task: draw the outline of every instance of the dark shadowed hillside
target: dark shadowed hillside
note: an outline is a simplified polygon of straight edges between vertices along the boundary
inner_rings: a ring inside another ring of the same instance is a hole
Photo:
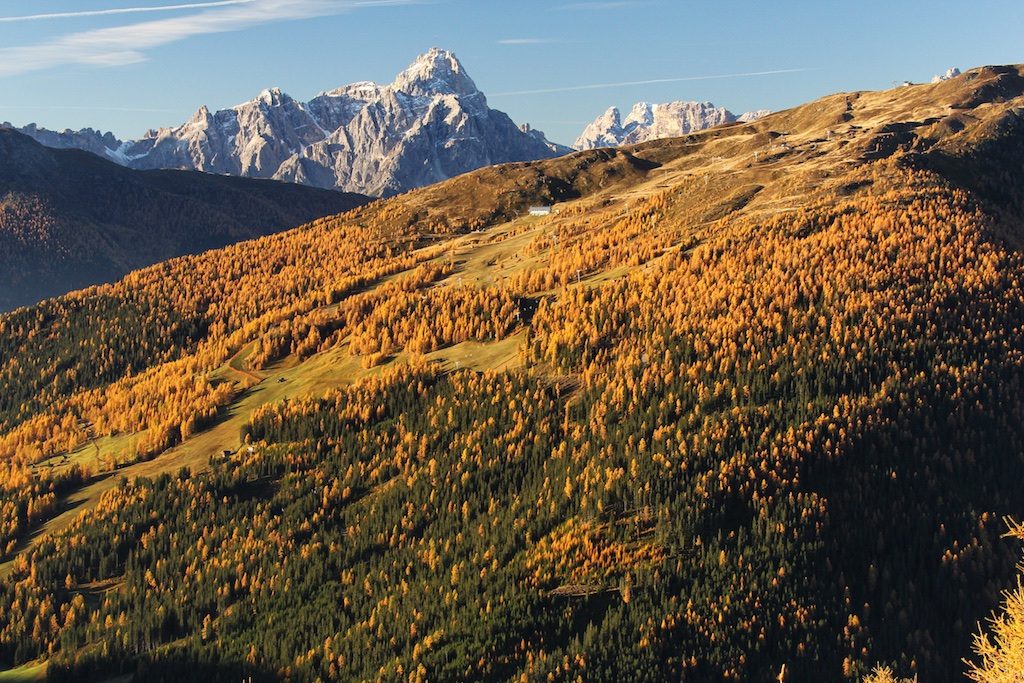
[[[328,214],[340,213],[370,200],[361,195],[332,192],[271,181],[248,180],[190,172],[166,171],[134,172],[83,151],[49,149],[12,130],[0,129],[0,311],[87,286],[114,280],[132,270],[179,255],[194,253],[286,229]]]

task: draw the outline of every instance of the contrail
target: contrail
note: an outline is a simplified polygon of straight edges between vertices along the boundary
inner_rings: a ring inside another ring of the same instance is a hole
[[[489,97],[500,96],[511,96],[544,94],[634,86],[695,81],[747,77],[805,72],[816,70],[812,68],[795,68],[753,72],[713,75],[668,78],[609,83],[582,85],[540,89],[504,92],[490,94]]]
[[[255,0],[218,0],[211,2],[182,4],[150,7],[139,7],[76,11],[16,16],[0,17],[0,23],[86,17],[170,11],[211,8],[234,5],[251,4]]]
[[[510,38],[508,39],[502,39],[495,42],[501,45],[532,45],[553,43],[554,41],[550,39],[540,38]]]

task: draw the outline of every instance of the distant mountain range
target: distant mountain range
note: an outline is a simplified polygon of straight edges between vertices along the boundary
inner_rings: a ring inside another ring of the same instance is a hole
[[[962,75],[960,69],[956,67],[951,67],[941,74],[937,74],[932,78],[931,83],[939,83],[947,81],[957,77],[957,76]]]
[[[434,48],[417,58],[388,85],[359,82],[321,93],[308,102],[299,102],[277,88],[265,89],[255,99],[214,113],[204,105],[182,126],[150,130],[139,140],[122,140],[111,134],[92,129],[53,131],[31,124],[15,129],[50,147],[85,150],[132,169],[182,169],[245,177],[274,179],[383,197],[429,185],[481,167],[508,162],[537,160],[569,153],[573,149],[552,142],[528,125],[517,126],[505,113],[489,108],[486,98],[451,51]],[[677,101],[659,104],[637,103],[623,121],[618,108],[610,108],[584,129],[572,147],[578,150],[618,146],[683,135],[726,123],[752,121],[768,113],[765,109],[737,115],[709,102]]]
[[[83,149],[133,169],[188,169],[228,175],[289,181],[325,188],[385,196],[427,185],[491,164],[549,158],[572,150],[547,141],[542,132],[517,126],[506,114],[489,108],[485,95],[479,90],[454,54],[435,48],[420,56],[388,86],[365,81],[322,93],[308,102],[298,102],[277,88],[264,90],[256,99],[215,113],[203,105],[186,124],[149,131],[141,140],[123,141],[92,129],[55,132],[31,124],[17,130],[50,147]]]
[[[112,281],[137,268],[180,255],[195,253],[286,229],[326,215],[335,214],[367,203],[371,198],[277,182],[177,171],[132,171],[79,150],[52,150],[13,130],[0,130],[0,312],[93,284]]]
[[[579,150],[635,144],[657,139],[676,137],[727,123],[752,121],[771,113],[766,110],[748,112],[738,116],[726,109],[707,102],[674,101],[662,104],[638,102],[623,122],[619,108],[612,107],[590,124],[575,142],[574,147]]]

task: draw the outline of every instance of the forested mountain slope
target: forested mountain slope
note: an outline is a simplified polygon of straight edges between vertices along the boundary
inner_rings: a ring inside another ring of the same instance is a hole
[[[1024,78],[1019,67],[986,67],[938,84],[832,96],[761,120],[632,147],[489,168],[294,230],[140,270],[115,283],[0,317],[0,551],[0,663],[41,665],[52,680],[106,679],[124,671],[141,680],[589,680],[855,680],[879,663],[927,682],[963,680],[973,634],[1013,581],[1018,549],[1003,537],[1005,516],[1024,516],[1024,280],[1021,160],[1024,156]],[[551,217],[523,217],[526,206],[555,202]]]
[[[242,180],[189,172],[163,171],[146,172],[130,171],[86,152],[49,149],[12,130],[0,128],[0,312],[89,285],[116,280],[132,270],[179,255],[198,252],[300,225],[316,218],[352,208],[370,200],[362,195],[337,193],[274,182]]]

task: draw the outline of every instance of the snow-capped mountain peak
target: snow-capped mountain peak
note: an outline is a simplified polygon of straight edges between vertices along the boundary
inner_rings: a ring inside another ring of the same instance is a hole
[[[675,137],[723,124],[738,121],[748,122],[770,113],[764,110],[747,113],[737,117],[725,108],[716,106],[710,102],[677,101],[658,104],[637,102],[624,120],[620,120],[620,111],[613,107],[589,124],[573,145],[579,150],[633,144],[661,138]]]
[[[654,122],[654,105],[648,102],[638,102],[633,107],[623,123],[623,127],[650,125]]]
[[[616,106],[612,106],[601,116],[594,122],[601,122],[608,123],[612,125],[621,125],[621,112]]]
[[[575,149],[587,149],[618,146],[625,137],[621,121],[621,114],[618,108],[613,106],[587,126],[574,144]]]
[[[936,75],[932,78],[932,83],[937,83],[953,79],[961,74],[961,71],[956,67],[951,67],[942,74]]]
[[[736,118],[737,121],[743,123],[748,123],[772,114],[771,110],[765,109],[759,109],[752,111],[743,113]]]
[[[292,99],[278,87],[263,89],[254,101],[262,103],[268,106],[280,106],[285,102]],[[241,107],[253,102],[248,102],[238,106]]]
[[[211,117],[211,113],[208,107],[205,104],[200,106],[198,110],[193,115],[187,124],[196,124],[204,122]]]
[[[329,91],[322,92],[316,97],[347,97],[366,100],[378,97],[383,86],[371,81],[362,81],[342,86]]]
[[[466,72],[463,66],[452,52],[435,47],[419,57],[407,68],[397,76],[392,85],[395,90],[417,96],[428,96],[452,94],[463,96],[476,94],[479,92],[476,85]]]

